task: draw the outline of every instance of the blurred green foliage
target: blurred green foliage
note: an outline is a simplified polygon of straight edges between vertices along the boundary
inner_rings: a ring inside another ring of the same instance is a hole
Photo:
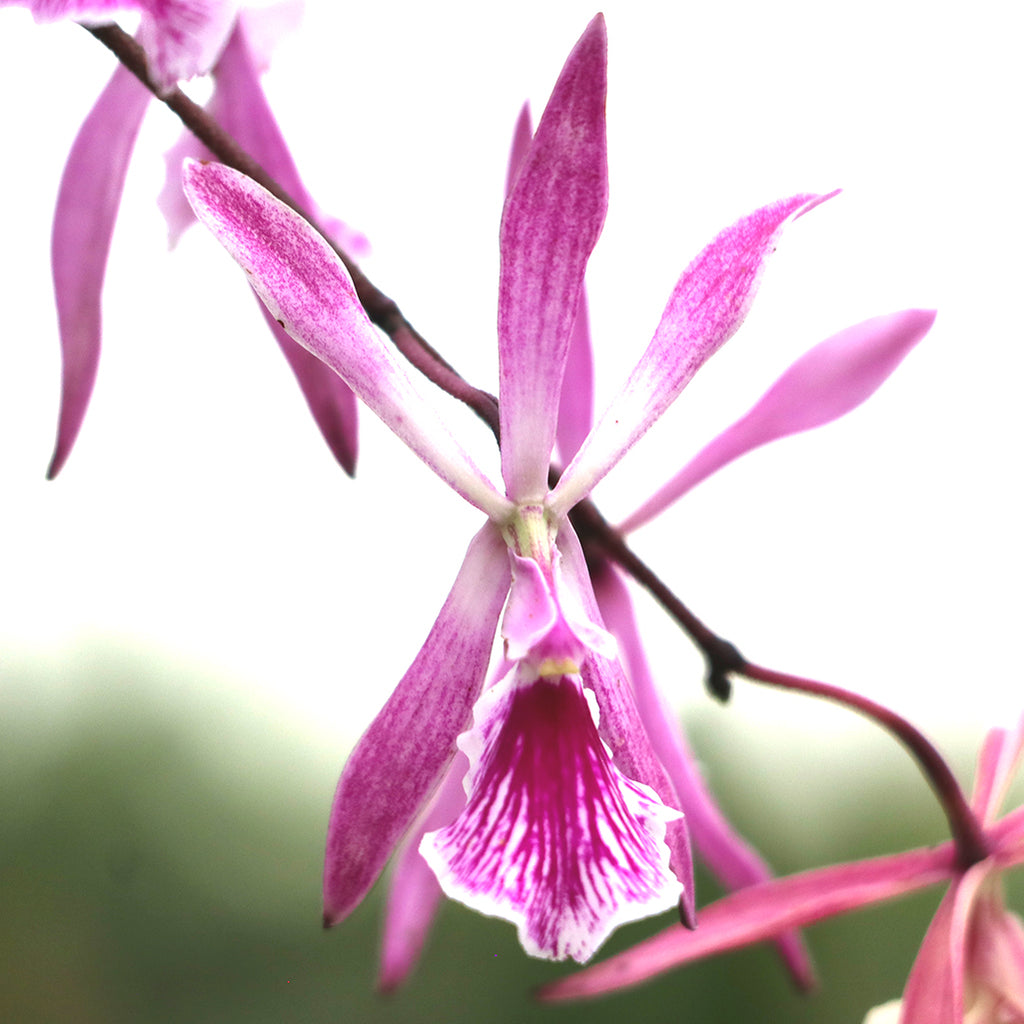
[[[0,1019],[17,1024],[295,1022],[507,1022],[697,1021],[708,1024],[769,1020],[859,1022],[870,1006],[897,996],[940,894],[938,890],[815,926],[808,934],[823,984],[809,997],[793,992],[770,947],[754,948],[695,965],[636,990],[592,1003],[546,1007],[531,1001],[531,990],[573,968],[530,960],[519,951],[512,927],[446,903],[419,969],[405,989],[385,998],[373,990],[382,898],[379,891],[346,922],[326,934],[318,927],[321,844],[334,778],[323,778],[294,735],[281,735],[273,721],[239,701],[186,702],[176,713],[170,682],[181,668],[111,657],[83,665],[80,692],[88,695],[71,721],[50,703],[4,710],[0,765]],[[837,859],[881,853],[942,838],[941,821],[922,783],[901,753],[866,727],[853,744],[830,738],[776,736],[752,765],[750,745],[730,733],[728,708],[700,718],[692,736],[725,806],[780,871],[792,871]],[[622,929],[603,952],[615,951],[672,922],[665,918]],[[705,903],[717,890],[703,874],[698,894]],[[31,692],[32,679],[19,679],[18,693]]]

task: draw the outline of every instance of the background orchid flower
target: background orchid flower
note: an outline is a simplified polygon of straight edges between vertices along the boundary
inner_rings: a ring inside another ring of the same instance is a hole
[[[242,175],[218,165],[186,164],[184,188],[197,214],[241,265],[260,296],[289,333],[336,370],[368,406],[452,487],[489,516],[472,543],[449,597],[420,653],[347,762],[335,799],[326,848],[325,921],[338,922],[361,900],[442,779],[459,741],[470,761],[466,807],[455,821],[426,837],[421,847],[449,895],[517,923],[524,946],[537,955],[586,959],[615,924],[661,909],[681,895],[684,915],[692,918],[692,876],[688,840],[672,782],[651,747],[599,612],[578,541],[566,516],[666,409],[700,366],[740,326],[782,227],[828,197],[803,193],[764,207],[722,232],[683,272],[651,343],[627,382],[550,492],[546,484],[570,339],[587,258],[602,226],[606,202],[604,111],[606,48],[603,19],[597,16],[566,62],[505,206],[502,222],[498,324],[503,495],[469,459],[364,315],[343,265],[310,225]],[[498,622],[510,668],[481,698]],[[557,759],[549,747],[565,745]]]
[[[745,888],[702,909],[700,930],[692,935],[677,929],[663,932],[625,952],[546,987],[542,998],[556,1000],[589,997],[625,988],[692,961],[776,936],[788,928],[805,925],[948,880],[952,883],[935,916],[909,978],[901,1005],[889,1004],[874,1013],[903,1024],[1009,1024],[1024,1019],[1024,936],[1019,919],[1006,910],[1000,888],[1000,873],[1024,862],[1024,807],[1018,807],[999,821],[994,818],[1020,762],[1024,744],[1024,717],[1013,730],[993,730],[986,738],[979,757],[971,808],[982,826],[988,856],[965,869],[960,865],[953,843],[810,871]]]
[[[177,81],[207,72],[215,61],[230,31],[239,4],[237,0],[0,0],[0,6],[27,6],[38,23],[42,23],[68,19],[89,25],[108,23],[119,13],[140,14],[138,40],[146,52],[154,80],[165,90],[171,90]]]
[[[56,477],[70,454],[82,424],[95,381],[101,346],[101,297],[112,234],[136,137],[153,94],[120,63],[78,132],[62,176],[54,218],[51,251],[63,363],[61,403],[57,439],[47,476]],[[130,0],[121,4],[103,0],[37,0],[25,3],[40,21],[69,18],[92,23],[107,21],[119,10],[142,12],[139,36],[155,78],[169,90],[178,79],[213,70],[214,85],[213,108],[220,122],[307,209],[321,216],[305,190],[259,84],[259,74],[267,65],[270,41],[284,25],[280,9],[290,10],[293,20],[302,6],[291,3],[268,9],[237,13],[238,4],[227,0]],[[293,369],[315,419],[336,458],[350,475],[354,471],[357,443],[355,401],[347,386],[270,321],[269,325]],[[161,201],[175,239],[189,222],[180,188],[181,155],[205,156],[196,143],[180,143],[176,155]],[[335,219],[323,218],[336,241],[358,255],[366,250],[365,239]]]

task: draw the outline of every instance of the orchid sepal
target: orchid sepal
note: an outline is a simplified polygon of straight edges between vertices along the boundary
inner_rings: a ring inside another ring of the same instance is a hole
[[[334,370],[369,408],[452,488],[499,523],[511,515],[512,505],[475,465],[453,437],[433,405],[427,401],[396,356],[369,321],[359,301],[348,272],[328,243],[308,222],[245,175],[221,164],[186,161],[183,176],[185,191],[197,216],[237,261],[276,320],[295,339]]]
[[[586,264],[600,233],[607,205],[607,166],[605,129],[606,57],[607,42],[603,16],[594,17],[564,65],[529,148],[518,167],[503,212],[500,236],[501,267],[498,308],[499,369],[502,474],[509,497],[518,503],[540,500],[547,491],[547,472],[554,443],[563,374]]]
[[[506,549],[493,526],[488,523],[475,537],[442,610],[413,663],[348,760],[335,794],[327,837],[324,878],[324,923],[336,924],[358,904],[382,870],[393,849],[440,782],[456,751],[456,739],[465,727],[484,682],[499,617],[510,582]],[[400,759],[402,771],[393,770]]]
[[[701,366],[739,329],[757,292],[768,256],[774,251],[782,228],[836,194],[823,195],[801,194],[770,204],[739,220],[716,237],[682,273],[650,343],[621,390],[584,441],[547,500],[552,515],[563,516],[591,490],[666,410]]]
[[[821,426],[848,414],[875,392],[930,329],[936,316],[933,310],[910,309],[861,322],[835,334],[806,352],[789,367],[747,413],[703,448],[690,462],[619,525],[619,530],[625,534],[641,527],[718,470],[743,455],[772,441]]]

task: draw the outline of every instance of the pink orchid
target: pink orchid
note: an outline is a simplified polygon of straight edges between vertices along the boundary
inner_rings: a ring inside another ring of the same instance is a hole
[[[933,324],[935,313],[927,310],[908,310],[860,323],[820,343],[798,359],[742,419],[722,433],[625,522],[627,529],[642,525],[691,488],[729,462],[770,441],[826,424],[853,410],[874,393]],[[722,885],[731,890],[767,881],[772,872],[757,852],[733,829],[704,780],[678,720],[666,706],[650,673],[625,580],[612,564],[591,553],[588,558],[595,594],[604,622],[617,641],[642,721],[656,754],[672,780],[698,851]],[[437,794],[409,833],[395,859],[385,916],[379,986],[388,991],[402,984],[416,964],[441,897],[441,887],[418,852],[423,836],[456,817],[466,802],[460,781],[466,773],[463,757],[454,761]],[[593,366],[586,293],[582,290],[568,353],[556,431],[556,449],[563,464],[572,459],[592,427]],[[780,951],[797,985],[807,988],[813,983],[813,969],[798,932],[779,936]],[[524,108],[515,127],[506,192],[510,189],[533,140],[528,108]]]
[[[63,173],[53,223],[52,264],[63,359],[62,394],[57,439],[47,476],[55,478],[68,458],[84,419],[97,373],[101,343],[101,297],[110,244],[129,163],[141,123],[153,95],[131,72],[120,64],[80,128]],[[277,9],[237,13],[237,3],[224,0],[22,0],[40,21],[68,18],[94,23],[106,21],[119,10],[142,12],[139,38],[152,65],[153,76],[169,90],[177,79],[212,70],[215,91],[210,104],[219,121],[301,205],[321,216],[305,190],[259,84],[259,75],[267,63],[266,28],[278,25]],[[313,415],[334,455],[350,475],[354,470],[356,454],[356,403],[347,385],[270,321],[270,327],[295,373]],[[194,141],[180,143],[161,200],[175,239],[187,224],[179,177],[182,154],[205,156]],[[337,242],[357,255],[366,249],[365,239],[338,221],[321,218]],[[17,0],[0,0],[0,5],[11,5]]]
[[[870,1020],[893,1019],[902,1024],[1015,1024],[1024,1020],[1024,931],[1018,918],[1006,911],[1000,887],[1000,873],[1024,862],[1024,807],[1019,807],[1000,820],[994,819],[1024,752],[1024,718],[1014,730],[992,730],[980,753],[971,807],[983,830],[988,855],[966,869],[960,865],[954,843],[874,859],[823,868],[745,888],[702,909],[700,931],[691,934],[678,929],[663,932],[619,955],[546,987],[541,996],[549,1001],[591,997],[626,988],[695,960],[777,936],[782,932],[948,880],[952,882],[932,922],[906,986],[902,1002],[875,1011]]]
[[[398,843],[436,792],[460,746],[468,760],[466,804],[451,819],[446,795],[434,828],[419,846],[448,896],[516,923],[524,946],[534,955],[585,960],[616,924],[663,909],[681,896],[684,915],[692,919],[692,866],[676,788],[654,751],[599,611],[581,549],[567,516],[667,408],[705,360],[736,331],[745,315],[782,228],[828,197],[804,193],[764,207],[722,232],[683,272],[651,342],[622,390],[587,436],[552,490],[546,478],[556,435],[564,372],[587,259],[603,224],[607,184],[604,113],[606,67],[604,22],[595,18],[566,62],[506,203],[502,221],[498,320],[502,493],[474,464],[362,311],[347,273],[320,235],[245,176],[219,165],[186,164],[184,189],[198,216],[245,270],[254,288],[289,333],[339,373],[360,398],[446,482],[489,517],[473,541],[447,601],[415,661],[355,749],[339,782],[328,832],[325,874],[325,922],[337,923],[363,899]],[[504,642],[504,672],[484,691],[494,637],[499,630]]]

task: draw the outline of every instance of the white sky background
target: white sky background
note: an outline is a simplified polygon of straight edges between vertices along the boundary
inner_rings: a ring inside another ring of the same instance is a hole
[[[677,274],[717,231],[760,204],[801,191],[845,191],[788,230],[745,327],[701,372],[668,418],[597,490],[599,505],[621,516],[747,407],[798,354],[834,331],[870,316],[914,305],[939,308],[937,326],[878,395],[846,421],[765,449],[728,468],[635,538],[635,545],[696,612],[758,662],[861,690],[896,705],[930,730],[972,730],[1019,713],[1022,688],[1016,654],[1022,608],[1019,468],[1021,332],[1015,318],[1022,278],[1019,31],[1016,4],[885,3],[608,3],[610,213],[588,276],[600,394],[608,397],[648,342]],[[168,684],[173,699],[194,700],[189,665],[217,672],[230,701],[259,704],[334,760],[367,724],[424,639],[480,518],[366,413],[357,481],[348,481],[328,455],[237,268],[199,228],[170,256],[154,199],[177,124],[155,103],[147,117],[129,176],[106,282],[104,348],[97,387],[77,447],[56,483],[43,480],[55,430],[60,369],[48,258],[50,220],[62,165],[78,126],[113,69],[109,54],[74,25],[36,27],[22,10],[0,11],[4,213],[0,264],[4,327],[0,356],[0,683],[7,708],[43,699],[58,716],[74,704],[68,672],[103,646],[172,656],[185,677]],[[579,2],[344,4],[310,0],[302,32],[283,41],[265,87],[310,188],[322,206],[368,233],[375,251],[364,267],[425,335],[475,384],[494,389],[497,232],[510,130],[524,98],[539,113],[565,57],[597,7]],[[701,665],[687,641],[644,595],[637,598],[654,665],[676,704],[703,708]],[[847,718],[741,684],[731,715],[778,722],[803,711],[809,727],[843,728]],[[458,409],[459,436],[497,476],[497,459],[487,431]],[[53,685],[41,693],[15,692],[12,680],[24,666],[46,671]]]

